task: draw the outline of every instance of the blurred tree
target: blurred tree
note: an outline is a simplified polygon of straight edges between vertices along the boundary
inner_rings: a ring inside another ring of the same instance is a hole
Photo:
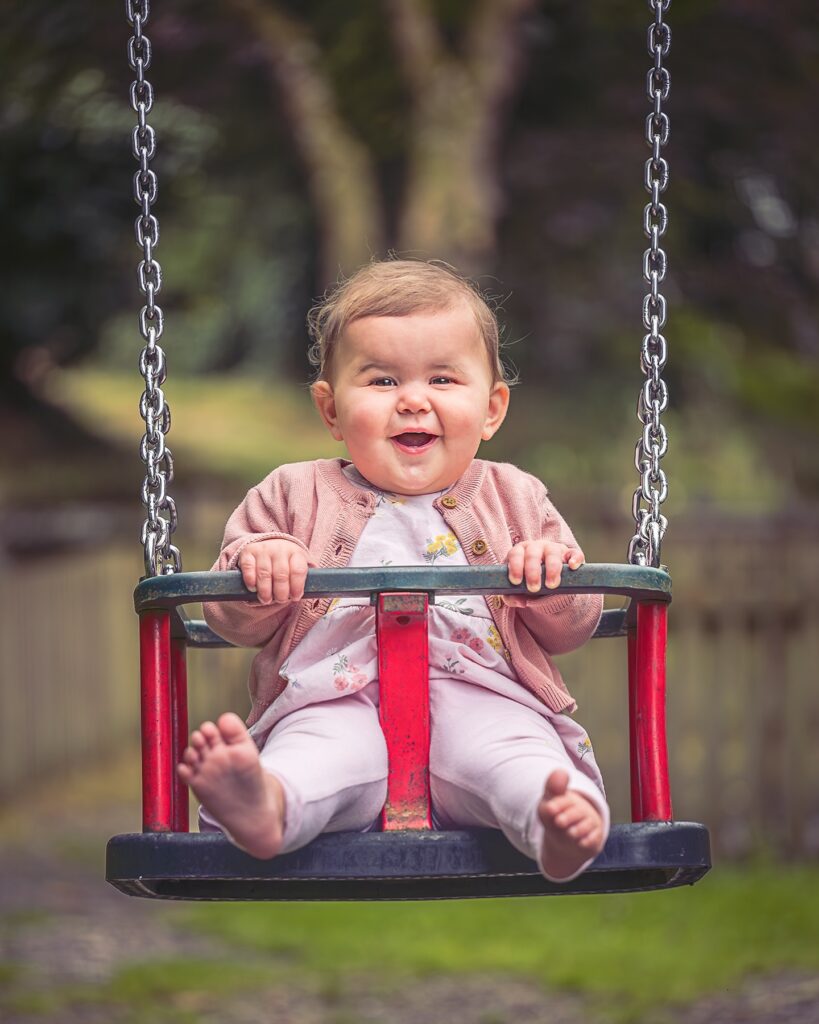
[[[475,274],[493,262],[501,197],[498,166],[499,139],[507,106],[522,76],[524,52],[521,43],[522,17],[534,8],[535,0],[485,0],[462,11],[456,40],[449,42],[429,0],[385,0],[374,9],[370,3],[344,13],[345,19],[386,19],[408,108],[404,127],[406,168],[396,241],[399,249],[447,259]],[[372,156],[342,117],[325,56],[305,19],[271,0],[227,0],[230,6],[241,12],[264,48],[292,125],[293,138],[304,164],[318,214],[322,240],[321,275],[325,284],[335,280],[340,270],[348,273],[372,255],[383,251],[388,234]]]
[[[44,4],[17,9],[6,21],[0,45],[0,62],[5,70],[0,81],[0,210],[4,230],[6,300],[0,326],[0,389],[6,407],[21,407],[31,401],[31,390],[25,385],[54,359],[72,359],[96,343],[92,324],[111,314],[117,291],[108,275],[98,273],[124,207],[121,194],[111,190],[111,165],[124,165],[120,155],[94,126],[75,118],[78,97],[86,99],[95,86],[88,78],[77,77],[83,27],[88,22],[80,3],[70,1],[47,11]]]
[[[472,272],[497,275],[507,296],[503,318],[512,337],[528,340],[511,352],[526,377],[555,403],[565,393],[592,415],[606,404],[633,402],[640,326],[644,138],[647,7],[633,0],[581,5],[567,0],[365,0],[351,6],[325,0],[156,0],[151,15],[159,151],[161,246],[171,371],[275,367],[303,380],[304,312],[311,298],[342,270],[390,249],[449,258]],[[802,459],[783,433],[815,432],[819,411],[819,209],[815,187],[819,150],[808,126],[819,113],[819,29],[809,0],[696,0],[673,10],[669,227],[670,379],[674,401],[736,417],[774,447],[780,465]],[[139,346],[130,182],[134,167],[127,142],[135,117],[128,107],[124,17],[102,0],[33,0],[8,12],[0,42],[0,202],[7,250],[6,303],[0,338],[0,388],[5,409],[25,407],[50,364],[78,359],[102,344],[108,360],[131,363]],[[812,463],[804,486],[819,486],[819,466]]]

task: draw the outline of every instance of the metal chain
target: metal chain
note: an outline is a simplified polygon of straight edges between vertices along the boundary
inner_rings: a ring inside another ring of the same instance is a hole
[[[137,268],[138,286],[147,299],[139,314],[139,330],[146,344],[140,353],[139,366],[145,385],[138,407],[146,427],[140,446],[140,456],[147,469],[141,490],[141,502],[148,512],[141,533],[147,577],[181,571],[181,556],[178,548],[170,542],[177,525],[176,505],[166,489],[174,477],[173,456],[164,439],[170,428],[170,410],[161,387],[166,379],[165,353],[158,343],[164,328],[163,311],[155,300],[162,286],[162,270],[153,253],[159,239],[159,223],[152,211],[157,195],[158,184],[156,172],[149,165],[156,152],[156,131],[146,122],[154,101],[153,88],[144,75],[151,64],[152,52],[150,41],[143,30],[150,14],[150,0],[126,0],[126,16],[134,32],[128,43],[128,61],[136,76],[130,87],[130,102],[139,120],[132,133],[132,152],[139,165],[134,177],[134,198],[141,211],[135,222],[136,243],[144,255]]]
[[[645,122],[646,140],[653,153],[645,163],[644,184],[651,197],[643,212],[643,228],[650,243],[643,255],[643,277],[650,289],[643,300],[642,319],[646,333],[642,340],[640,362],[646,379],[639,395],[637,415],[644,428],[635,448],[635,466],[640,476],[640,485],[634,492],[632,506],[636,529],[628,547],[628,559],[631,564],[659,566],[662,542],[667,526],[667,519],[659,510],[668,493],[667,477],[659,464],[668,448],[667,431],[660,418],[668,405],[668,388],[661,375],[667,360],[667,343],[661,332],[667,320],[667,304],[658,287],[667,275],[667,255],[659,245],[668,225],[668,211],[659,198],[667,189],[669,178],[668,162],[660,155],[669,138],[671,120],[661,107],[670,90],[670,76],[662,61],[670,50],[671,32],[663,17],[672,0],[647,0],[655,18],[648,30],[648,52],[655,62],[647,76],[647,93],[653,107]]]

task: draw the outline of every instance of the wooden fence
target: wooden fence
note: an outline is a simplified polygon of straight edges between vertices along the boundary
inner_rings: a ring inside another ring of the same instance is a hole
[[[708,822],[718,852],[735,858],[763,849],[779,856],[815,856],[819,851],[819,536],[814,519],[747,523],[673,524],[662,553],[673,569],[674,597],[670,618],[668,714],[673,797],[676,817]],[[101,551],[66,554],[42,562],[6,563],[0,584],[0,799],[19,793],[27,782],[103,756],[138,736],[137,636],[130,595],[139,571],[140,552],[131,545],[111,544]],[[578,716],[589,731],[606,779],[616,820],[628,820],[628,798],[625,641],[599,640],[560,660],[561,668],[580,705]],[[227,708],[246,710],[245,680],[251,651],[191,652],[189,667],[192,721],[212,716]],[[599,528],[579,530],[589,561],[616,561],[622,557],[623,535]],[[218,512],[204,532],[211,550],[218,541]],[[194,547],[187,566],[204,567],[211,560]]]

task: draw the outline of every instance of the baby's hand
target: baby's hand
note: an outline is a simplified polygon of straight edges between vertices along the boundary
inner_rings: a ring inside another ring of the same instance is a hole
[[[303,596],[308,564],[307,554],[299,545],[287,540],[266,540],[247,545],[243,550],[238,561],[245,587],[257,593],[259,604],[283,603],[300,600]]]
[[[576,569],[586,561],[583,551],[578,547],[570,547],[562,543],[544,540],[519,542],[510,551],[508,557],[508,576],[511,584],[519,584],[525,580],[529,592],[537,592],[541,590],[542,571],[545,564],[545,583],[547,588],[554,589],[560,585],[562,565],[568,564],[571,569]],[[514,607],[525,607],[529,600],[524,595],[502,595],[505,604]]]

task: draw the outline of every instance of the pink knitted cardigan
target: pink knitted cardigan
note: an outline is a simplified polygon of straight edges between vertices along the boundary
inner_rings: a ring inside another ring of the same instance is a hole
[[[343,459],[329,459],[280,466],[252,489],[227,522],[221,553],[214,570],[236,569],[241,551],[250,543],[275,538],[291,540],[306,549],[311,567],[339,567],[347,564],[368,519],[375,511],[375,494],[357,487],[342,473]],[[458,539],[470,565],[503,564],[513,543],[541,537],[575,545],[572,533],[547,496],[546,488],[534,477],[509,464],[476,460],[447,493],[446,506],[438,499],[433,503]],[[521,683],[553,711],[574,710],[576,706],[550,656],[577,648],[593,635],[604,605],[600,596],[561,594],[533,599],[525,608],[511,608],[490,596],[488,606]],[[254,601],[205,604],[205,616],[212,629],[231,642],[243,646],[263,646],[253,663],[249,683],[252,707],[248,722],[251,726],[287,685],[278,673],[287,656],[326,611],[330,599],[310,599],[284,605],[261,606]]]

